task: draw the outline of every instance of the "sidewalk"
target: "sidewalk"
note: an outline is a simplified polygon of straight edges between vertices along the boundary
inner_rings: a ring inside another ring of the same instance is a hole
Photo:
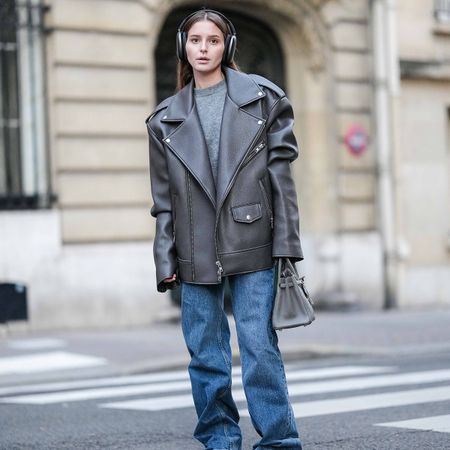
[[[0,385],[6,385],[43,381],[77,379],[82,377],[109,376],[179,368],[185,369],[190,359],[184,343],[180,321],[176,318],[138,328],[98,330],[82,330],[61,332],[19,333],[0,337]],[[342,312],[316,311],[316,319],[310,326],[278,331],[279,345],[285,361],[341,355],[396,355],[450,351],[450,308],[446,309],[402,311],[348,311]],[[2,365],[2,361],[14,362],[16,357],[43,355],[65,358],[66,354],[93,359],[93,364],[70,369],[41,370],[9,372]],[[228,316],[232,337],[233,361],[240,362],[233,317]]]

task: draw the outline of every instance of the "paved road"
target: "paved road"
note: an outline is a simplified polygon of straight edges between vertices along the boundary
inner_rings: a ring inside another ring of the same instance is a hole
[[[341,449],[345,450],[450,449],[450,359],[447,352],[426,355],[340,356],[286,363],[289,390],[305,450]],[[76,379],[57,382],[3,385],[0,389],[0,449],[9,450],[47,449],[170,450],[180,449],[193,450],[202,448],[191,436],[196,420],[190,392],[189,378],[185,369],[179,369],[132,375]],[[252,427],[248,414],[240,380],[240,367],[235,365],[233,392],[241,414],[241,427],[244,435],[243,450],[250,450],[258,437]]]
[[[189,358],[177,320],[158,323],[147,327],[109,330],[84,330],[40,332],[2,330],[0,334],[0,450],[105,449],[200,450],[202,446],[191,438],[196,421],[186,368]],[[305,450],[415,450],[450,450],[450,309],[422,311],[377,311],[317,312],[317,319],[310,326],[279,332],[280,345],[286,362],[289,389]],[[248,416],[240,378],[239,367],[235,364],[234,394],[240,410],[245,450],[249,450],[258,438]],[[234,359],[238,363],[238,351],[232,317],[230,318]]]
[[[4,329],[0,336],[0,385],[10,383],[22,383],[76,378],[82,376],[89,377],[152,371],[186,366],[189,356],[183,340],[180,323],[176,320],[157,323],[146,326],[115,329],[48,331],[33,332],[25,330],[9,333]],[[353,311],[331,312],[317,310],[316,319],[311,325],[278,332],[279,344],[285,360],[302,360],[333,355],[401,355],[436,352],[450,352],[450,308],[429,310]],[[234,361],[239,362],[239,355],[233,317],[229,316]]]

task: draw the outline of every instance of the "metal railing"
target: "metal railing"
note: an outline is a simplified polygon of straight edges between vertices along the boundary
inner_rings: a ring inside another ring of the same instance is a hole
[[[51,201],[49,175],[46,115],[44,71],[45,64],[44,41],[45,32],[43,19],[46,9],[41,0],[0,0],[0,210],[50,207]]]
[[[434,15],[435,19],[439,22],[450,23],[450,0],[434,0]]]

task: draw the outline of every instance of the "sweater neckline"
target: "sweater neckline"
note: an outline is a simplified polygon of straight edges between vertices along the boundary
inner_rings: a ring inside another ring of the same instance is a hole
[[[211,86],[204,88],[194,88],[194,92],[196,96],[205,96],[214,94],[226,90],[226,82],[225,78],[219,82]]]

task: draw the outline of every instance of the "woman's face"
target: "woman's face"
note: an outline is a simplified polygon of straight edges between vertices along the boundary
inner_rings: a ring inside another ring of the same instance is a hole
[[[194,23],[188,31],[186,46],[186,50],[187,58],[194,71],[201,72],[205,75],[214,72],[220,66],[224,49],[224,37],[222,31],[212,21],[206,20],[201,20]]]

